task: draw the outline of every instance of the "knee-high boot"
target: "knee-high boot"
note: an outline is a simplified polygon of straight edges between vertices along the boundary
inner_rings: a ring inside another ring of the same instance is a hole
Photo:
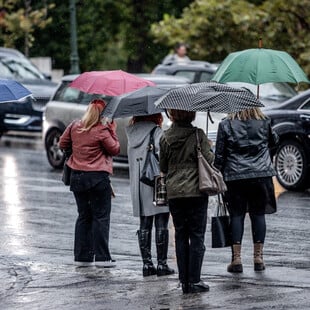
[[[262,243],[254,243],[254,270],[257,271],[261,271],[265,270],[265,267],[263,259],[263,248],[264,244]]]
[[[228,265],[227,270],[228,272],[239,273],[243,272],[243,268],[241,260],[241,244],[233,244],[231,248],[232,248],[232,260],[230,264]]]
[[[138,230],[137,232],[139,244],[140,249],[143,262],[143,276],[149,276],[154,275],[158,272],[157,271],[154,265],[153,265],[151,253],[151,238],[152,240],[151,230]]]
[[[157,258],[158,262],[157,271],[157,276],[161,276],[174,274],[174,270],[170,268],[167,264],[168,240],[169,242],[169,232],[166,228],[162,230],[156,230],[156,238]]]

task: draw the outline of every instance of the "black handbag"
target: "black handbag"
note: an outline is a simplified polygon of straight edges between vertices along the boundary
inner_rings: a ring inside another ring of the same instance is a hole
[[[66,160],[63,167],[63,171],[62,180],[64,184],[65,185],[69,186],[70,185],[71,173],[71,168],[66,164],[67,160]]]
[[[154,127],[150,133],[150,137],[149,144],[148,144],[146,157],[144,165],[142,169],[140,180],[143,183],[150,186],[154,187],[155,183],[155,178],[160,175],[159,160],[159,158],[155,151],[154,139],[153,135],[157,127],[158,126]]]
[[[217,212],[216,216],[212,217],[211,218],[212,243],[212,248],[218,248],[227,247],[232,245],[232,241],[230,221],[230,217],[228,214],[227,206],[223,199],[222,195],[218,195],[218,201]]]
[[[67,164],[68,159],[69,159],[72,154],[72,150],[70,149],[64,151],[65,160],[63,168],[62,180],[64,184],[64,185],[69,186],[70,184],[71,174],[72,170]]]

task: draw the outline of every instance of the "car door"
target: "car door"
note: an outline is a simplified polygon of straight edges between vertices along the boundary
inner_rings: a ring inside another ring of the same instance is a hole
[[[299,116],[302,128],[304,129],[306,134],[309,138],[310,132],[310,96],[301,106],[298,110],[300,112]]]

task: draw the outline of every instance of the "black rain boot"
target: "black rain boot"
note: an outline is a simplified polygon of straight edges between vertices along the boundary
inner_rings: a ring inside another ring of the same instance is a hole
[[[168,240],[169,242],[169,233],[167,229],[163,230],[156,230],[156,238],[157,258],[158,262],[157,271],[157,276],[162,276],[174,274],[174,270],[170,268],[167,264]]]
[[[154,265],[153,264],[151,254],[151,240],[152,236],[150,230],[138,230],[137,232],[139,244],[140,249],[143,262],[143,275],[144,277],[154,275],[156,275],[157,271]]]

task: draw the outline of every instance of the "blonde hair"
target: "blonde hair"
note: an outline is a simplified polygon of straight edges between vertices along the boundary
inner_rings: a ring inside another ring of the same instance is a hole
[[[100,99],[95,99],[90,102],[90,103],[85,113],[82,118],[82,122],[83,126],[80,130],[80,132],[83,132],[88,131],[93,127],[99,123],[101,119],[101,113],[105,107],[106,105],[105,101],[104,101]]]
[[[229,113],[228,115],[228,119],[235,120],[242,120],[242,121],[254,119],[255,120],[262,120],[267,118],[263,113],[259,107],[253,107],[255,108],[248,109],[233,113]]]

